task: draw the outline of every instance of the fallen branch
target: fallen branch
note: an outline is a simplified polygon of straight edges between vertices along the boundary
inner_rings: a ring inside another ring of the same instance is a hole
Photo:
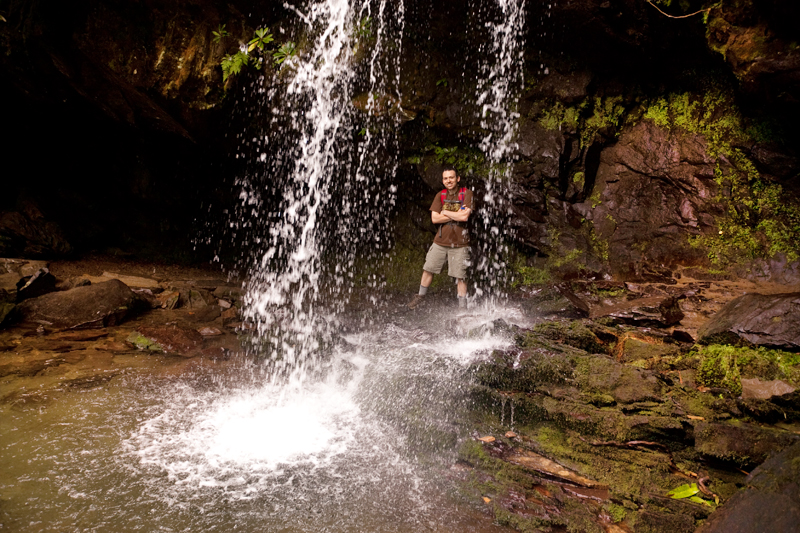
[[[636,440],[622,443],[617,441],[589,441],[578,435],[581,440],[593,446],[613,446],[623,448],[635,448],[643,446],[658,448],[667,452],[667,448],[663,445],[656,442]]]
[[[679,16],[673,15],[668,14],[654,4],[652,0],[647,0],[648,3],[657,10],[663,15],[669,18],[676,19],[682,19],[691,17],[697,15],[701,13],[709,13],[713,9],[721,5],[721,2],[713,5],[708,8],[702,9],[693,13]]]

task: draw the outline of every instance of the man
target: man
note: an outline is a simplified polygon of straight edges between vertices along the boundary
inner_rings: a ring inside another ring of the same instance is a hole
[[[472,192],[459,185],[461,179],[454,167],[446,166],[443,171],[442,176],[445,189],[435,196],[430,208],[432,224],[437,225],[436,237],[426,257],[419,292],[407,306],[413,310],[422,302],[433,279],[434,274],[440,273],[446,260],[448,264],[448,275],[457,279],[457,291],[459,307],[466,308],[467,285],[465,279],[469,256],[469,234],[467,228],[467,223],[473,208],[473,197]]]

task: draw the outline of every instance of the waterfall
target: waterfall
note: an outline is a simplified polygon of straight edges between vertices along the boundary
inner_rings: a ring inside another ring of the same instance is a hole
[[[352,291],[356,261],[376,260],[388,244],[380,240],[385,233],[386,210],[394,206],[396,189],[388,179],[395,175],[397,149],[392,149],[399,99],[396,89],[399,76],[399,54],[387,54],[387,49],[401,47],[403,3],[392,4],[393,12],[388,13],[389,0],[320,0],[302,9],[286,4],[300,19],[308,44],[270,79],[262,79],[254,95],[271,116],[258,136],[243,135],[242,156],[251,159],[247,174],[239,182],[242,203],[231,224],[248,235],[246,241],[250,248],[242,269],[248,278],[244,315],[257,334],[255,350],[270,361],[272,378],[301,378],[314,369],[319,355],[330,341],[330,330]],[[378,280],[368,280],[374,287]]]
[[[509,221],[511,214],[509,187],[514,152],[517,147],[515,139],[519,114],[516,109],[518,100],[524,86],[524,39],[523,32],[525,17],[523,0],[494,0],[494,4],[487,9],[485,27],[488,32],[488,45],[484,45],[476,98],[482,128],[485,133],[479,144],[481,151],[485,154],[488,171],[482,204],[477,211],[478,260],[475,268],[478,274],[476,292],[478,296],[487,295],[492,301],[501,295],[502,281],[505,275],[506,241],[511,238]]]

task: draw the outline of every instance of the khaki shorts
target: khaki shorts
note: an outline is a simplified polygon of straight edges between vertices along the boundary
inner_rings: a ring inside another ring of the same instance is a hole
[[[446,260],[448,264],[448,275],[458,279],[466,279],[466,269],[469,264],[469,255],[470,249],[468,246],[462,247],[446,247],[433,243],[427,254],[423,270],[435,274],[440,274]]]

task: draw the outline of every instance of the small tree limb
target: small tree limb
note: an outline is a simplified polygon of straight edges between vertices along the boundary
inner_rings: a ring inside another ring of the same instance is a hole
[[[721,2],[714,5],[708,8],[702,9],[693,13],[679,16],[673,15],[668,14],[661,9],[651,0],[647,0],[648,5],[649,4],[657,10],[663,15],[669,18],[676,19],[682,19],[691,17],[697,15],[701,13],[708,13],[713,9],[721,4]]]

